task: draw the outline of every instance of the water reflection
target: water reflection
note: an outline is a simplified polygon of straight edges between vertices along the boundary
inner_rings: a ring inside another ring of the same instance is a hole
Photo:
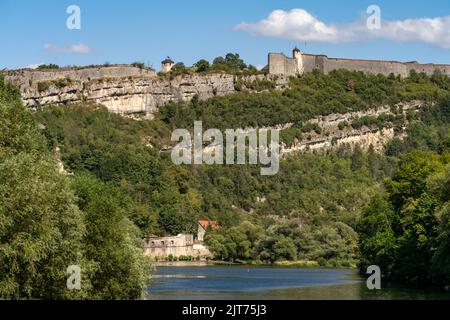
[[[242,299],[319,300],[349,300],[372,299],[450,299],[450,293],[430,290],[422,290],[405,287],[386,285],[380,290],[368,290],[365,283],[365,279],[361,278],[355,270],[341,269],[307,269],[260,267],[232,266],[203,266],[201,267],[158,267],[153,274],[149,284],[149,299],[161,300],[166,299],[194,299],[219,300]]]

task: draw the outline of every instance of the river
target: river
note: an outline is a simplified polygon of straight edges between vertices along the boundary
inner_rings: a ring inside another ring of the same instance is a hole
[[[276,299],[285,300],[290,299],[325,300],[395,299],[450,299],[450,292],[386,284],[382,282],[382,288],[378,290],[367,290],[365,279],[360,276],[356,270],[345,269],[296,268],[241,266],[158,266],[152,274],[148,288],[148,299],[155,300],[194,300],[198,299],[207,300],[225,300],[260,299],[269,300]]]

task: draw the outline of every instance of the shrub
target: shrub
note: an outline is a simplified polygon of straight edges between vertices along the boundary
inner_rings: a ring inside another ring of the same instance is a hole
[[[49,82],[44,81],[42,82],[38,82],[37,87],[38,92],[42,92],[48,90],[50,86]]]
[[[143,69],[145,66],[146,65],[142,62],[133,62],[131,65],[138,68]]]
[[[41,70],[44,69],[59,69],[60,67],[58,65],[54,64],[41,64],[43,65],[39,65],[37,69]]]

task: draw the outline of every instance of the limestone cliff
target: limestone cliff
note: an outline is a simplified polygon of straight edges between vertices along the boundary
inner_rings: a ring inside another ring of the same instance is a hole
[[[201,99],[207,99],[216,95],[220,96],[230,94],[240,90],[252,90],[245,85],[256,81],[267,80],[273,82],[275,88],[281,89],[288,86],[288,78],[281,76],[270,76],[260,75],[248,76],[243,78],[228,74],[182,75],[171,78],[170,76],[157,76],[153,70],[125,65],[118,66],[50,71],[30,70],[22,70],[10,71],[6,73],[6,78],[20,86],[21,93],[24,104],[32,109],[52,104],[70,104],[84,102],[91,102],[103,104],[112,112],[126,115],[142,113],[151,118],[159,107],[170,101],[188,101],[196,95]],[[235,84],[239,83],[239,87]]]
[[[346,146],[353,148],[357,145],[366,150],[371,146],[377,151],[381,151],[392,138],[397,137],[401,139],[405,137],[405,129],[408,124],[405,117],[404,127],[396,129],[392,125],[388,124],[383,129],[364,126],[356,130],[350,126],[343,129],[339,129],[339,124],[343,122],[351,123],[355,119],[366,116],[371,116],[376,117],[382,114],[389,114],[393,115],[392,108],[388,106],[381,106],[381,107],[364,111],[354,112],[342,114],[332,114],[312,119],[309,122],[317,124],[321,129],[321,133],[317,133],[313,131],[309,132],[302,140],[296,140],[292,146],[282,145],[280,153],[284,155],[294,152],[301,152],[319,150],[337,149],[342,146]],[[424,105],[424,101],[413,101],[397,104],[393,109],[397,110],[397,115],[405,115],[407,111],[412,110],[417,111]],[[292,125],[289,124],[284,127],[288,128]]]
[[[158,76],[153,69],[135,67],[130,65],[115,65],[76,69],[72,68],[55,70],[36,70],[24,69],[5,72],[5,77],[19,86],[24,104],[31,108],[38,108],[53,104],[72,104],[84,102],[90,102],[102,104],[112,112],[124,115],[144,114],[151,119],[159,107],[171,101],[188,101],[196,95],[202,100],[217,96],[221,96],[241,91],[255,91],[253,83],[271,82],[271,88],[283,89],[288,87],[288,78],[284,76],[270,75],[237,76],[229,74],[205,74],[183,75],[172,77],[170,75]],[[297,141],[291,146],[282,146],[281,151],[283,155],[297,151],[320,150],[335,148],[345,144],[352,146],[359,144],[364,148],[372,144],[376,149],[380,149],[397,134],[393,128],[376,129],[364,127],[357,130],[350,128],[343,130],[338,128],[339,123],[346,121],[350,122],[356,118],[369,115],[374,116],[391,112],[388,105],[377,109],[343,114],[333,114],[316,118],[309,121],[323,129],[321,135],[314,132],[308,133],[301,141]],[[404,110],[421,108],[421,101],[414,101],[397,106]],[[287,129],[293,125],[289,123],[277,125],[277,129]]]

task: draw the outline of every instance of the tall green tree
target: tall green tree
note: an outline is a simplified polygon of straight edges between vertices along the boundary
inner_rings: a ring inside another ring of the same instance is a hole
[[[74,177],[72,184],[78,199],[77,203],[79,207],[85,214],[86,231],[83,240],[83,252],[85,257],[91,265],[92,272],[89,276],[91,285],[89,296],[95,299],[139,299],[145,296],[145,285],[149,272],[149,261],[143,256],[143,243],[138,229],[128,218],[123,203],[123,197],[116,188],[103,183],[91,175],[85,174]]]
[[[83,265],[81,241],[84,230],[81,211],[77,207],[67,178],[59,173],[55,162],[46,148],[45,140],[39,132],[31,115],[21,103],[18,91],[15,87],[7,83],[0,76],[0,283],[0,298],[9,299],[63,299],[73,297],[85,297],[84,292],[69,292],[66,287],[66,270],[69,265]]]

